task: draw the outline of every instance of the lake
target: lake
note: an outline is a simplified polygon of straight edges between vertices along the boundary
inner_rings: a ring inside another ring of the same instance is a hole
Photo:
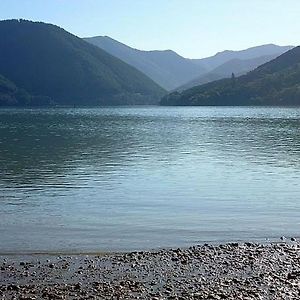
[[[277,239],[281,236],[299,236],[300,226],[300,108],[237,107],[113,107],[100,108],[0,109],[0,253],[72,252],[123,251],[185,246],[208,242],[209,243],[241,240],[260,241],[267,239]]]

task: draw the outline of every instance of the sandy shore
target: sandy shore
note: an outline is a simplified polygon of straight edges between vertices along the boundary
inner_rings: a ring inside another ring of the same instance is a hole
[[[265,245],[248,243],[242,244],[234,243],[216,246],[206,245],[197,246],[186,249],[164,250],[148,252],[137,252],[122,254],[113,254],[100,256],[94,255],[51,256],[43,255],[21,256],[0,256],[0,299],[149,299],[294,299],[300,299],[300,244],[295,241],[290,243],[272,244]]]

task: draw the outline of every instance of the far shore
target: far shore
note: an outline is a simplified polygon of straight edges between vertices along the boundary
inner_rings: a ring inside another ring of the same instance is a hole
[[[230,243],[218,245],[203,244],[187,248],[168,249],[122,253],[64,254],[0,255],[0,299],[299,299],[300,295],[299,287],[300,281],[300,243],[295,239],[287,241],[282,241],[278,243]]]

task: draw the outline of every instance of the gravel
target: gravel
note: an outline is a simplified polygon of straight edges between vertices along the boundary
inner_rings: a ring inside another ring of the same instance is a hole
[[[234,243],[219,245],[200,245],[184,249],[170,249],[155,251],[148,251],[102,255],[82,255],[60,256],[42,255],[20,256],[12,255],[0,256],[0,299],[128,299],[244,299],[300,299],[300,245],[296,240],[274,244]]]

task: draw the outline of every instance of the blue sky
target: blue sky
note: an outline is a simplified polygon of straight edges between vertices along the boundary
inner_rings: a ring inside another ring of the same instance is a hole
[[[267,43],[275,43],[281,45],[300,45],[300,0],[180,0],[0,0],[0,19],[21,18],[48,22],[56,24],[81,37],[100,35],[107,35],[136,48],[148,50],[155,49],[171,49],[186,57],[197,58],[209,56],[225,49],[236,50]]]

